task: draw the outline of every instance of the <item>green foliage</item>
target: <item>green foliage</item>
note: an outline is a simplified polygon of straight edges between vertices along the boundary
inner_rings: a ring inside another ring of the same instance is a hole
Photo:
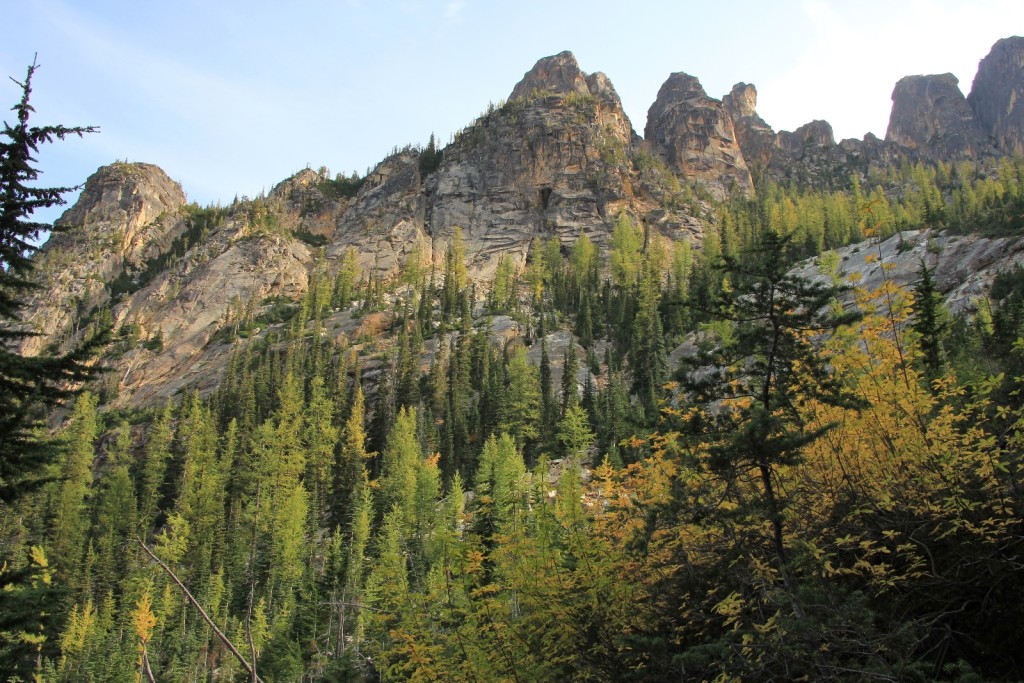
[[[340,173],[333,179],[325,178],[318,183],[317,187],[324,196],[329,199],[352,198],[356,196],[366,180],[366,176],[360,177],[354,172],[347,177]]]
[[[613,282],[621,287],[626,287],[634,285],[639,277],[641,261],[640,255],[643,244],[643,236],[640,229],[636,227],[627,215],[623,213],[618,218],[613,229],[612,240],[611,265]]]
[[[431,133],[427,146],[420,152],[419,161],[419,170],[421,177],[425,177],[439,168],[443,158],[443,150],[436,147],[435,134]]]

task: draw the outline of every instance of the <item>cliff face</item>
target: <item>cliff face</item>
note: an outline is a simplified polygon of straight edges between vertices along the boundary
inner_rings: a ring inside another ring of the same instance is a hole
[[[979,122],[989,135],[992,143],[999,152],[1010,155],[1024,155],[1024,104],[1020,101],[1024,96],[1024,37],[1012,37],[998,41],[987,56],[981,61],[967,101]]]
[[[501,253],[511,253],[521,262],[534,235],[557,236],[568,243],[584,231],[601,240],[608,219],[629,206],[632,193],[628,152],[635,136],[615,90],[603,74],[584,75],[569,52],[541,60],[514,88],[508,102],[463,131],[445,151],[444,162],[428,187],[431,203],[429,231],[442,245],[458,225],[463,229],[474,267],[484,273],[492,269]]]
[[[107,286],[132,266],[137,266],[167,250],[186,227],[177,212],[185,203],[185,195],[181,187],[155,165],[117,163],[100,169],[87,179],[79,199],[56,223],[56,230],[38,257],[37,271],[43,286],[30,303],[27,318],[30,326],[42,335],[25,340],[24,349],[32,354],[51,342],[62,342],[82,314],[109,301],[111,292]]]

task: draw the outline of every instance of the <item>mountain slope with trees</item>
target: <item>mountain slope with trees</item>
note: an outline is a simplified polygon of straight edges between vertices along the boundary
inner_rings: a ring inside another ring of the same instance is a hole
[[[673,164],[694,162],[693,118],[668,111],[693,106],[705,116],[756,116],[742,88],[718,105],[681,74],[661,100],[660,156],[633,134],[606,76],[582,73],[567,52],[539,62],[503,105],[487,112],[446,148],[401,149],[363,179],[303,170],[265,196],[222,207],[190,207],[152,167],[118,164],[91,177],[75,215],[128,217],[94,223],[88,240],[56,242],[35,260],[49,289],[31,311],[55,353],[112,324],[104,375],[89,384],[55,432],[60,452],[37,475],[46,482],[4,507],[0,544],[5,558],[46,558],[48,623],[23,644],[15,675],[57,681],[193,681],[494,680],[1013,680],[1021,669],[1021,464],[1024,280],[1020,274],[1024,160],[999,155],[940,161],[894,143],[868,164],[849,164],[825,145],[782,184],[778,156],[750,162],[750,184],[720,180],[743,169],[723,142],[699,176]],[[46,311],[74,301],[74,313],[50,329]],[[117,207],[92,189],[121,182]],[[700,134],[724,136],[723,119]],[[799,157],[781,133],[777,149]]]

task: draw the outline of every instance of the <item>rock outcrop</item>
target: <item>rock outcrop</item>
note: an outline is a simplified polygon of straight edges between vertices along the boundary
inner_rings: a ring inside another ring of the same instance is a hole
[[[661,87],[655,101],[649,109],[644,135],[647,142],[665,161],[685,179],[695,179],[719,197],[724,197],[732,191],[749,192],[754,185],[735,132],[732,117],[723,102],[708,97],[697,78],[684,73],[673,73]]]
[[[892,95],[893,105],[885,140],[918,152],[927,159],[953,161],[978,158],[988,152],[987,138],[958,86],[958,79],[950,73],[940,75],[908,76],[897,82]]]
[[[978,121],[988,134],[993,145],[1000,153],[1010,155],[1024,155],[1024,102],[1020,102],[1024,95],[1024,37],[1012,37],[997,41],[988,55],[981,61],[967,101]]]
[[[109,244],[111,254],[123,263],[138,264],[166,249],[173,236],[167,223],[158,219],[177,210],[187,201],[181,185],[170,179],[158,166],[141,163],[116,163],[102,168],[87,179],[78,201],[56,221],[57,231],[46,247],[47,251],[64,248],[70,243]],[[116,276],[117,262],[111,264],[115,271],[103,270],[101,276]]]
[[[970,314],[977,310],[978,302],[986,296],[996,275],[1024,266],[1024,241],[1014,237],[987,237],[975,234],[959,235],[923,230],[900,232],[879,243],[862,242],[836,250],[841,264],[838,274],[868,292],[877,291],[886,281],[910,289],[920,280],[920,266],[923,261],[932,272],[936,289],[943,297],[945,306],[953,315]],[[816,259],[810,259],[794,270],[795,275],[824,282],[828,277],[821,273]]]
[[[117,163],[101,168],[88,178],[77,202],[56,221],[56,230],[38,256],[37,271],[43,289],[29,302],[26,318],[31,327],[42,335],[26,339],[22,348],[30,354],[55,341],[60,342],[82,313],[106,303],[110,297],[109,285],[130,267],[137,267],[167,250],[175,238],[183,232],[185,225],[177,213],[187,200],[181,186],[172,180],[156,165],[138,163]]]
[[[698,228],[681,214],[665,215],[655,190],[645,190],[631,160],[639,142],[614,88],[606,75],[582,73],[570,52],[540,60],[514,88],[507,102],[462,131],[445,150],[443,164],[424,187],[429,199],[427,225],[438,255],[456,227],[463,229],[472,272],[487,277],[503,253],[522,263],[534,236],[557,237],[567,245],[583,232],[599,244],[607,244],[615,217],[623,210],[669,234],[696,233]]]
[[[745,160],[751,170],[758,169],[762,170],[767,168],[777,148],[777,136],[771,128],[756,112],[757,92],[755,85],[741,82],[733,86],[731,92],[723,97],[723,102],[733,122],[736,138]]]
[[[419,167],[419,156],[415,151],[407,150],[392,155],[376,166],[368,175],[358,193],[336,216],[327,251],[328,258],[332,260],[339,257],[350,246],[356,249],[362,269],[367,272],[372,268],[385,274],[397,272],[410,252],[418,247],[425,253],[430,254],[430,239],[425,226],[428,198],[425,193]]]
[[[559,54],[541,59],[535,65],[514,88],[509,98],[511,100],[521,99],[529,101],[545,94],[566,95],[573,93],[587,96],[591,94],[586,75],[580,69],[573,53],[569,51],[564,51]]]

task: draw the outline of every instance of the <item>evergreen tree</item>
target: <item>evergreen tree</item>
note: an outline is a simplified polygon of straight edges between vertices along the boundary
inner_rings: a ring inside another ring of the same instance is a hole
[[[567,409],[558,426],[558,438],[563,446],[565,457],[574,460],[577,464],[585,454],[587,449],[594,442],[594,434],[590,429],[589,420],[585,409],[577,403],[573,403]]]
[[[575,340],[570,337],[563,359],[563,371],[561,385],[561,416],[564,417],[568,410],[579,403],[578,383],[577,376],[579,369],[579,365],[575,346]]]
[[[105,340],[110,328],[102,330],[84,343],[64,354],[43,353],[25,357],[15,350],[18,343],[36,334],[21,324],[26,297],[39,286],[33,278],[35,263],[31,257],[39,249],[36,245],[44,231],[63,230],[31,219],[34,211],[63,204],[62,195],[77,188],[34,186],[40,172],[32,165],[41,146],[71,136],[95,132],[93,127],[30,126],[32,79],[38,67],[34,62],[28,69],[23,83],[15,82],[22,88],[22,98],[13,108],[17,120],[13,126],[5,122],[2,133],[6,141],[0,143],[0,505],[8,503],[42,482],[43,465],[54,458],[55,450],[35,430],[44,411],[72,396],[80,383],[96,374],[85,362]]]
[[[333,522],[346,530],[350,530],[358,493],[358,488],[365,476],[365,466],[369,458],[365,445],[366,440],[364,427],[365,413],[365,401],[361,385],[357,382],[356,393],[349,416],[345,424],[337,460],[331,506]]]
[[[634,285],[641,271],[641,251],[643,244],[643,237],[641,232],[625,213],[621,213],[618,218],[613,229],[611,260],[611,269],[613,282],[620,287],[624,288]]]
[[[639,291],[637,310],[633,321],[629,355],[630,367],[633,377],[633,387],[645,411],[646,420],[651,423],[658,417],[659,399],[667,372],[667,362],[662,324],[659,310],[660,290],[658,283],[658,273],[651,263],[647,263]]]
[[[398,510],[410,530],[417,522],[418,505],[417,500],[418,472],[422,465],[423,456],[417,435],[416,409],[402,407],[387,438],[386,446],[382,455],[382,461],[378,503],[381,517],[389,510]]]
[[[66,439],[68,445],[59,490],[55,504],[52,532],[52,547],[57,566],[66,571],[72,580],[83,559],[88,532],[88,517],[86,513],[86,503],[91,491],[95,441],[98,435],[98,424],[96,415],[97,399],[90,393],[86,392],[81,395],[76,402],[68,427]]]
[[[815,346],[814,336],[834,331],[857,315],[838,313],[830,305],[840,289],[832,284],[818,284],[790,275],[787,255],[790,238],[767,229],[744,256],[745,266],[726,258],[737,288],[724,289],[718,303],[719,314],[734,325],[730,340],[722,340],[692,362],[702,370],[685,374],[686,386],[703,406],[718,401],[717,411],[693,411],[689,424],[708,439],[709,467],[727,480],[752,474],[761,482],[760,499],[756,502],[771,529],[770,548],[798,616],[800,609],[790,577],[784,527],[786,501],[777,487],[778,468],[799,462],[801,448],[826,434],[830,426],[808,429],[796,408],[798,399],[811,398],[836,405],[850,405],[851,400]]]
[[[145,535],[154,526],[158,512],[162,506],[161,498],[164,487],[164,478],[170,457],[174,433],[171,425],[172,411],[169,401],[159,413],[149,429],[148,438],[139,472],[137,476],[139,500],[138,504],[140,524]]]
[[[524,346],[517,346],[506,367],[507,383],[501,409],[499,428],[513,437],[517,443],[527,444],[536,439],[540,433],[538,427],[541,409],[540,383],[537,369],[528,362],[526,350]]]
[[[338,431],[333,422],[334,405],[327,394],[323,378],[315,375],[310,385],[309,400],[304,412],[302,442],[306,452],[306,472],[304,481],[310,493],[310,529],[315,531],[326,518],[328,514],[329,498],[334,470],[335,451],[338,443]]]
[[[444,269],[444,278],[441,295],[441,314],[443,323],[450,324],[455,315],[459,312],[460,300],[467,285],[467,275],[465,261],[465,246],[463,240],[461,228],[456,227],[445,252]]]
[[[541,356],[539,368],[539,380],[541,396],[541,430],[543,441],[547,442],[553,437],[555,424],[557,420],[557,406],[553,392],[550,360],[547,347],[546,336],[541,335]]]
[[[331,303],[332,307],[344,310],[350,305],[355,296],[357,283],[360,275],[357,263],[357,254],[355,248],[350,246],[345,251],[342,258],[342,262],[337,272],[332,290]]]
[[[137,532],[136,505],[136,495],[134,485],[129,473],[129,466],[132,460],[129,425],[123,422],[116,428],[114,439],[107,450],[107,460],[111,470],[100,482],[95,495],[95,521],[93,525],[93,541],[97,557],[94,572],[94,590],[97,597],[115,589],[118,580],[127,573],[129,559],[134,553],[124,553],[123,546]]]
[[[922,258],[918,272],[920,279],[914,288],[915,302],[915,311],[912,326],[918,335],[922,359],[927,375],[934,380],[942,370],[944,359],[942,338],[946,327],[941,311],[941,298],[936,290],[931,271]]]

